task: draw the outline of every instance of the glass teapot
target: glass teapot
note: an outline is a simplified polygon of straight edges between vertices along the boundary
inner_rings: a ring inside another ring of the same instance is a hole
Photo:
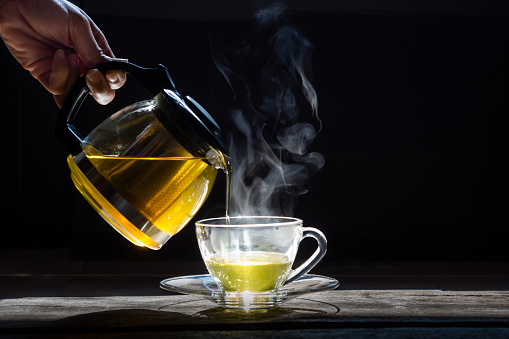
[[[89,92],[84,76],[80,79],[70,92],[60,113],[55,131],[56,138],[71,152],[67,159],[74,184],[89,203],[107,222],[132,243],[154,249],[159,249],[191,220],[203,204],[212,189],[218,169],[228,170],[229,162],[219,127],[209,114],[191,97],[179,94],[166,68],[160,64],[157,68],[143,68],[128,62],[113,61],[96,66],[101,71],[120,70],[132,75],[146,88],[154,98],[132,104],[116,112],[94,128],[87,136],[83,137],[75,126],[76,115]]]

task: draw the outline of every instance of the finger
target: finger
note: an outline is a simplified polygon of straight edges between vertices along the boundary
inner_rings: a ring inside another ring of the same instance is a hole
[[[125,83],[127,79],[126,73],[122,71],[118,70],[109,70],[111,71],[107,71],[105,75],[107,80],[109,83],[111,88],[115,90],[121,88]],[[128,59],[122,58],[110,58],[111,61],[119,61],[128,62]]]
[[[96,41],[96,42],[101,49],[103,53],[109,57],[114,58],[115,56],[108,43],[106,38],[102,32],[96,24],[89,18],[90,20],[89,22],[92,33]]]
[[[80,77],[79,64],[79,59],[77,55],[75,54],[71,54],[67,56],[67,61],[69,68],[69,77],[67,83],[67,90],[70,90],[71,88],[76,82]]]
[[[75,54],[71,54],[67,56],[67,63],[69,67],[69,74],[66,83],[66,89],[64,94],[60,95],[54,95],[55,101],[58,107],[62,107],[66,99],[69,92],[80,76],[78,61],[78,56]]]
[[[69,68],[65,54],[65,53],[61,48],[55,52],[53,59],[52,65],[52,69],[48,79],[47,88],[52,94],[57,95],[61,95],[65,93],[66,89],[66,84],[69,73]]]
[[[125,83],[126,81],[126,74],[123,72],[116,70],[110,70],[105,73],[105,77],[108,83],[110,88],[114,90],[121,88]]]
[[[112,53],[103,34],[86,14],[80,11],[70,15],[69,33],[74,48],[82,61],[88,69],[92,68],[98,64],[109,60],[107,56],[112,55]],[[100,45],[96,39],[96,36],[99,37]]]
[[[114,90],[110,88],[103,74],[99,71],[95,69],[92,69],[86,73],[86,81],[92,95],[95,100],[101,105],[105,105],[112,101],[115,95]]]

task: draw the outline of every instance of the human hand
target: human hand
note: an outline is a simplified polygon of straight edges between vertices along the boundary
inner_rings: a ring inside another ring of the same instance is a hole
[[[91,69],[97,64],[111,60],[115,58],[104,35],[84,11],[66,0],[0,0],[0,35],[11,53],[21,65],[31,73],[54,97],[56,104],[61,108],[69,90],[79,77],[87,72],[86,79],[92,96],[101,104],[106,104],[113,100],[115,94],[114,90],[122,87],[126,80],[125,73],[118,71],[109,71],[104,75],[97,70]]]

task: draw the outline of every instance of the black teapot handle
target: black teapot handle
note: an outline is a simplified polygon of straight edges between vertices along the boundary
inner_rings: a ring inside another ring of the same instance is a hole
[[[85,76],[82,76],[75,84],[70,91],[59,114],[54,132],[56,138],[63,145],[73,154],[78,154],[81,150],[81,143],[83,138],[74,125],[77,114],[82,104],[90,92],[87,85]],[[166,67],[158,64],[157,68],[144,68],[129,62],[119,61],[111,61],[97,65],[95,68],[104,73],[109,70],[119,70],[132,75],[148,90],[148,92],[154,96],[164,89],[168,89],[176,91],[173,81],[170,76]]]

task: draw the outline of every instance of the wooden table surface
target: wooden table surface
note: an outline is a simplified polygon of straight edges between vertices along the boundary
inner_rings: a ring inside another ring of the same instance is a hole
[[[0,301],[0,331],[2,335],[59,337],[102,338],[123,338],[135,335],[139,338],[157,338],[170,335],[177,337],[196,337],[219,338],[226,335],[245,338],[266,337],[362,337],[374,335],[385,337],[439,336],[456,337],[476,337],[483,336],[509,338],[509,291],[469,291],[405,290],[367,290],[345,291],[338,290],[311,294],[291,300],[278,308],[248,312],[219,308],[212,302],[199,297],[186,295],[110,297],[46,297],[6,299]]]
[[[49,266],[47,258],[32,266],[19,260],[9,261],[0,254],[0,338],[205,338],[355,338],[434,338],[438,337],[455,338],[509,338],[509,277],[506,264],[459,263],[442,267],[437,264],[393,264],[360,266],[322,267],[342,283],[336,290],[309,294],[288,301],[278,308],[248,312],[219,308],[213,302],[198,296],[174,294],[160,289],[157,284],[170,273],[154,273],[157,266],[146,263],[125,265],[121,263],[80,263],[55,260]],[[197,268],[175,264],[172,269],[176,276]]]

